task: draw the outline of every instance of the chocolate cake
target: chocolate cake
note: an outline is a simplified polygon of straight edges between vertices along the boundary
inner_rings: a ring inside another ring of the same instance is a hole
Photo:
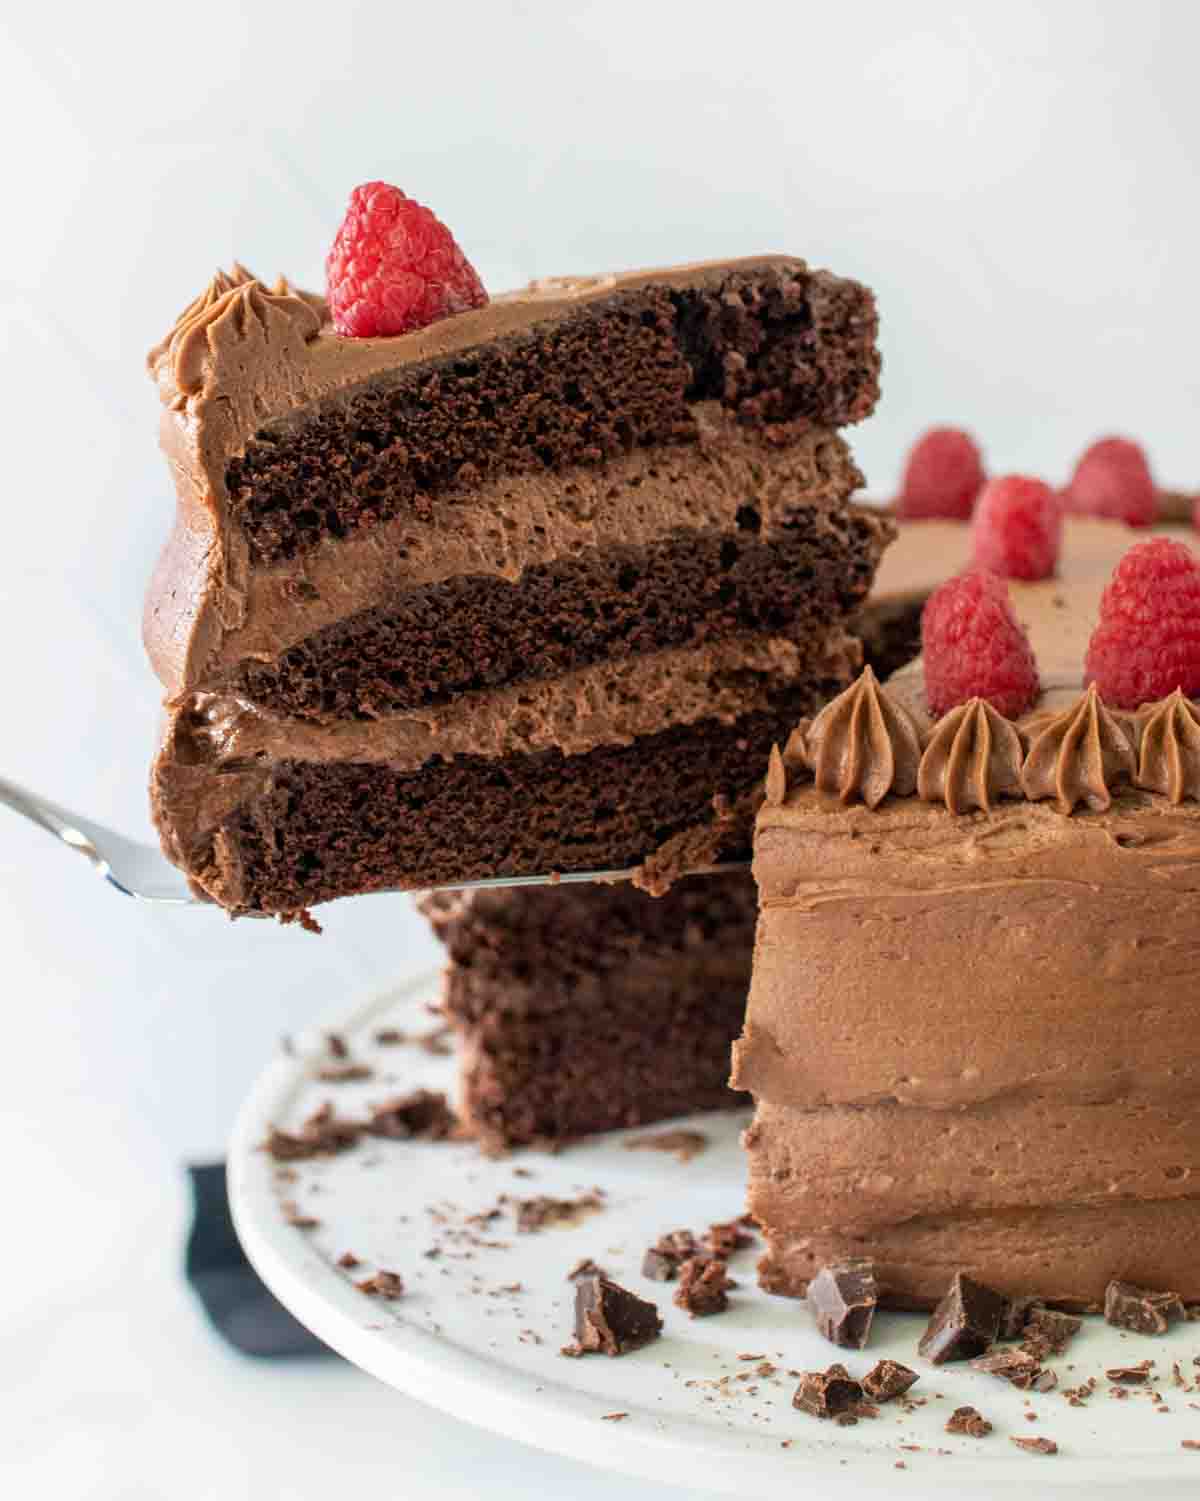
[[[873,1262],[885,1305],[931,1308],[958,1270],[1001,1292],[1083,1311],[1100,1308],[1113,1277],[1200,1299],[1200,1060],[1195,909],[1200,887],[1200,817],[1196,711],[1179,698],[1120,713],[1083,685],[1083,657],[1105,582],[1134,537],[1123,526],[1069,519],[1057,579],[1009,587],[1041,672],[1041,700],[1014,725],[976,700],[930,723],[919,662],[882,686],[868,673],[773,760],[754,843],[761,916],[745,1031],[735,1048],[734,1085],[753,1094],[757,1111],[748,1135],[751,1207],[768,1241],[760,1276],[771,1291],[800,1296],[820,1266],[861,1256]],[[970,546],[961,525],[929,523],[907,529],[877,608],[902,620],[903,604],[962,565]]]
[[[462,1071],[461,1108],[469,1126],[489,1149],[568,1140],[588,1133],[747,1102],[728,1088],[730,1047],[741,1028],[749,982],[757,903],[750,871],[684,878],[658,899],[627,882],[436,893],[423,899],[423,908],[450,952],[444,988],[445,1011],[458,1033]]]
[[[167,697],[166,725],[152,775],[152,809],[166,850],[200,892],[234,912],[293,914],[347,892],[430,886],[506,874],[633,866],[682,831],[709,823],[753,787],[769,745],[853,678],[860,647],[845,629],[867,593],[892,523],[846,503],[861,479],[837,430],[870,414],[879,389],[875,307],[869,290],[785,256],[611,276],[549,280],[397,337],[346,338],[333,331],[324,301],[281,280],[270,288],[241,268],[217,276],[149,357],[164,405],[161,436],[179,494],[176,521],[148,594],[144,638]],[[720,840],[746,843],[732,822]]]

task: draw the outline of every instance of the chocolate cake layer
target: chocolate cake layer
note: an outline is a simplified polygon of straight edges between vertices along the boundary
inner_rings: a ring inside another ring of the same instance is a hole
[[[562,1142],[582,1135],[746,1102],[727,1087],[730,1044],[739,1027],[749,980],[756,895],[748,873],[684,880],[658,900],[625,885],[436,894],[421,905],[450,952],[444,992],[446,1010],[458,1033],[462,1063],[461,1109],[485,1146],[495,1149],[537,1142]]]
[[[781,693],[774,707],[724,723],[706,719],[640,738],[630,745],[607,744],[575,757],[556,750],[496,759],[468,755],[405,772],[372,763],[277,761],[249,800],[226,811],[186,858],[202,887],[234,911],[296,912],[344,893],[453,883],[496,875],[629,867],[681,829],[711,820],[714,801],[739,799],[758,785],[754,769],[797,716],[812,712],[838,685],[815,682]],[[731,834],[731,852],[748,853],[748,827]]]
[[[756,540],[759,514],[747,505],[742,535],[690,535],[644,548],[618,547],[526,571],[517,582],[466,576],[410,592],[391,606],[354,615],[290,648],[274,663],[243,662],[230,686],[271,713],[306,719],[374,719],[391,712],[443,702],[456,694],[548,677],[605,659],[757,632],[801,640],[818,636],[857,607],[869,588],[873,565],[874,517],[800,514],[794,532],[764,543]],[[857,531],[868,545],[847,565],[845,530]]]
[[[268,563],[404,512],[426,516],[431,499],[452,486],[496,476],[592,463],[636,447],[694,441],[692,404],[715,399],[753,425],[805,419],[823,427],[841,427],[870,413],[877,396],[876,320],[872,295],[859,285],[782,260],[747,271],[731,267],[691,285],[626,285],[581,301],[575,310],[472,348],[375,375],[368,386],[350,386],[294,415],[289,413],[259,428],[224,473],[231,520],[245,533],[253,563]],[[487,309],[457,321],[489,322]]]

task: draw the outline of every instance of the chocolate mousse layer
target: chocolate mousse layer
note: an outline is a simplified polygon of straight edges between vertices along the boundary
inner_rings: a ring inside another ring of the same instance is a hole
[[[929,722],[919,662],[879,687],[866,680],[852,690],[875,725],[842,796],[822,780],[840,761],[815,724],[777,765],[756,827],[754,867],[761,900],[756,959],[745,1028],[735,1048],[734,1084],[754,1094],[757,1118],[748,1136],[751,1205],[768,1238],[762,1281],[773,1290],[799,1296],[819,1265],[859,1255],[875,1260],[885,1301],[912,1307],[935,1303],[956,1269],[1004,1291],[1075,1307],[1100,1307],[1109,1279],[1131,1277],[1200,1301],[1200,1190],[1199,944],[1193,930],[1200,878],[1200,777],[1161,778],[1154,763],[1171,705],[1115,715],[1083,691],[1083,656],[1105,582],[1136,535],[1108,523],[1067,522],[1058,579],[1010,588],[1016,613],[1028,629],[1045,691],[1033,711],[1014,727],[994,715],[985,730],[989,753],[942,755],[945,737],[967,720]],[[917,570],[937,567],[927,551],[914,551]]]
[[[269,288],[240,268],[215,280],[150,357],[164,402],[162,441],[178,486],[178,515],[146,603],[146,645],[167,692],[167,721],[152,777],[153,808],[165,847],[201,891],[232,910],[290,914],[343,893],[524,873],[636,865],[683,831],[709,826],[709,852],[747,845],[746,801],[758,780],[757,761],[793,714],[808,713],[849,681],[861,654],[844,626],[861,608],[893,524],[847,502],[862,479],[835,428],[868,415],[879,387],[872,294],[785,256],[541,284],[398,339],[351,340],[334,335],[320,300],[282,281]]]

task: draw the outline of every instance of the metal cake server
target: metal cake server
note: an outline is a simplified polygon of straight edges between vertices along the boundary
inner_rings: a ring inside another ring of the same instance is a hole
[[[50,802],[0,776],[0,806],[6,806],[56,837],[66,846],[86,859],[101,878],[122,894],[137,900],[164,905],[202,907],[216,912],[214,903],[195,897],[182,873],[155,847],[131,839],[94,820],[80,816]],[[632,869],[575,872],[553,875],[505,876],[441,885],[438,890],[461,890],[531,886],[589,881],[615,882],[631,878],[636,871]],[[714,869],[733,868],[724,864]]]

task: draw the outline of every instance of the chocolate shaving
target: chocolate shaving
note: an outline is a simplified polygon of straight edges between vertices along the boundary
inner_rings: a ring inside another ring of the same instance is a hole
[[[323,1066],[316,1071],[314,1077],[321,1082],[334,1083],[354,1082],[370,1079],[373,1075],[373,1071],[367,1064],[348,1062]]]
[[[358,1123],[338,1118],[335,1113],[331,1102],[325,1102],[304,1122],[299,1132],[286,1132],[272,1125],[263,1148],[277,1161],[287,1162],[338,1153],[356,1144],[363,1128]]]
[[[824,1420],[848,1411],[863,1399],[863,1389],[860,1383],[852,1378],[843,1365],[834,1363],[824,1371],[803,1372],[792,1400],[792,1406]]]
[[[699,1131],[681,1129],[643,1135],[627,1139],[624,1143],[625,1150],[646,1150],[674,1154],[682,1165],[688,1163],[708,1146],[708,1137]]]
[[[1154,1362],[1150,1360],[1145,1360],[1134,1366],[1120,1366],[1106,1369],[1105,1374],[1109,1381],[1122,1385],[1148,1385],[1151,1378],[1151,1372]]]
[[[405,1289],[402,1277],[394,1272],[381,1269],[371,1276],[355,1284],[360,1291],[369,1296],[377,1296],[390,1302],[403,1297]]]
[[[1056,1442],[1048,1438],[1040,1437],[1030,1437],[1010,1436],[1010,1442],[1026,1452],[1047,1455],[1054,1455],[1059,1452]]]
[[[444,1140],[453,1135],[458,1127],[457,1118],[449,1106],[443,1092],[418,1089],[406,1095],[396,1096],[370,1108],[370,1121],[362,1128],[371,1135],[388,1139],[409,1139]]]
[[[1043,1373],[1040,1362],[1033,1356],[1018,1349],[1002,1349],[993,1351],[970,1362],[972,1368],[1005,1380],[1022,1390],[1027,1390],[1033,1387]]]
[[[728,1308],[727,1290],[732,1284],[722,1260],[694,1257],[683,1262],[679,1271],[679,1284],[673,1299],[675,1305],[686,1311],[692,1317],[709,1316],[723,1312]]]
[[[1116,1327],[1143,1334],[1158,1335],[1166,1333],[1170,1324],[1188,1317],[1182,1300],[1176,1292],[1150,1290],[1117,1280],[1108,1283],[1105,1298],[1104,1316],[1107,1322]]]
[[[692,1232],[686,1228],[663,1233],[655,1244],[646,1250],[642,1264],[642,1275],[655,1281],[670,1281],[675,1279],[682,1263],[698,1254],[700,1249]]]
[[[887,1402],[902,1396],[919,1380],[918,1373],[892,1359],[880,1359],[862,1380],[863,1391],[867,1397],[877,1402]]]
[[[967,1405],[956,1408],[945,1425],[945,1431],[954,1434],[960,1434],[980,1439],[993,1431],[993,1424],[981,1415],[973,1406]]]
[[[600,1209],[605,1205],[601,1191],[595,1190],[572,1200],[543,1195],[532,1198],[513,1201],[517,1231],[523,1233],[533,1233],[552,1225],[575,1223],[584,1213]]]

